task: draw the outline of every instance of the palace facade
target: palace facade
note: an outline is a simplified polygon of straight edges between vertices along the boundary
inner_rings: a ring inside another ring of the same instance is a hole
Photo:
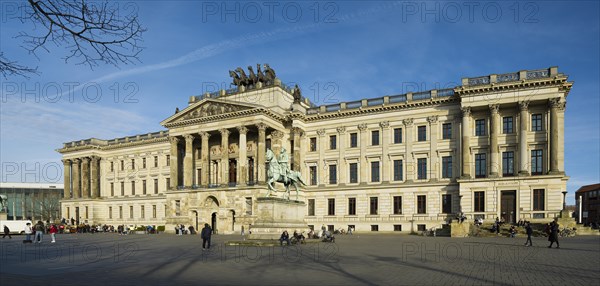
[[[265,153],[269,147],[277,154],[285,147],[290,155],[291,169],[300,171],[307,184],[299,196],[307,205],[305,220],[308,226],[336,228],[354,226],[357,231],[413,231],[440,226],[461,212],[469,219],[480,217],[489,222],[500,216],[507,221],[528,220],[549,220],[558,216],[563,206],[567,178],[564,168],[564,115],[566,100],[572,84],[555,66],[547,69],[523,71],[462,79],[462,85],[455,88],[372,98],[315,107],[299,94],[299,90],[286,87],[277,79],[268,84],[257,84],[200,96],[190,96],[187,107],[160,122],[168,130],[108,140],[94,138],[66,143],[58,151],[63,155],[64,179],[63,217],[104,224],[165,225],[170,232],[177,223],[197,227],[207,222],[222,234],[247,229],[256,219],[256,199],[267,194]]]

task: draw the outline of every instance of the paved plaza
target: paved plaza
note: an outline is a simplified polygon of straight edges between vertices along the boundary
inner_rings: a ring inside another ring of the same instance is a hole
[[[458,238],[381,234],[338,235],[335,243],[312,243],[299,246],[281,247],[252,247],[226,246],[225,241],[238,240],[240,236],[214,235],[211,251],[202,251],[200,236],[178,236],[170,234],[121,236],[112,234],[70,234],[58,235],[56,244],[51,244],[47,235],[42,244],[22,245],[22,235],[1,240],[0,285],[132,285],[234,285],[482,285],[598,285],[600,281],[600,236],[583,236],[561,239],[561,249],[548,249],[546,238],[535,238],[533,247],[524,247],[525,238]]]

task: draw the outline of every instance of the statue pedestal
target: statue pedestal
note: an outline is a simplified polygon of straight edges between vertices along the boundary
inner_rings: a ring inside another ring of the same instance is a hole
[[[0,220],[8,220],[8,213],[6,212],[0,212]]]
[[[308,227],[304,220],[306,209],[306,204],[302,201],[298,201],[269,197],[257,198],[257,214],[258,218],[250,228],[251,233],[248,237],[249,239],[270,240],[275,240],[279,239],[282,232],[286,229],[291,237],[295,229],[301,232],[308,229]]]

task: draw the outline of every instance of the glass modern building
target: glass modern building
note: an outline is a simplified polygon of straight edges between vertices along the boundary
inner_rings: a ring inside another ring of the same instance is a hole
[[[29,183],[0,183],[0,195],[6,196],[5,208],[3,211],[7,211],[8,220],[17,220],[26,219],[48,221],[60,220],[60,201],[63,191],[63,184]]]

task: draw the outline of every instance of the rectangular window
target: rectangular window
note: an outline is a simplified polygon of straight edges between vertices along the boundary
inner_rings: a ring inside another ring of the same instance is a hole
[[[378,197],[370,197],[370,215],[377,215],[378,213]]]
[[[147,189],[146,180],[142,180],[143,195],[146,195],[147,193]]]
[[[371,132],[371,145],[375,146],[379,145],[379,131],[377,130],[375,130]]]
[[[531,117],[531,125],[532,131],[542,131],[543,129],[542,118],[542,114],[532,114]]]
[[[475,122],[475,135],[478,136],[485,136],[486,134],[486,127],[485,129],[486,120],[484,119],[477,119]]]
[[[418,195],[417,198],[417,213],[420,214],[426,214],[427,209],[426,208],[426,195]]]
[[[371,231],[376,232],[378,231],[378,225],[371,225]]]
[[[450,194],[443,194],[442,197],[442,212],[446,214],[448,214],[452,213],[452,199]]]
[[[418,172],[418,178],[419,180],[423,180],[427,179],[427,159],[425,158],[419,158],[417,162]]]
[[[135,194],[135,181],[131,181],[131,195],[134,196]]]
[[[110,191],[111,197],[114,197],[114,183],[111,182],[110,185]]]
[[[442,178],[452,178],[452,167],[453,169],[452,162],[452,156],[446,156],[442,157]]]
[[[86,205],[85,210],[85,219],[88,219],[89,217],[88,208]]]
[[[311,166],[309,167],[310,183],[312,185],[317,185],[317,166]]]
[[[337,147],[337,136],[335,135],[331,135],[329,139],[330,146],[329,146],[331,150],[335,150]]]
[[[513,151],[509,151],[507,152],[503,152],[502,155],[502,170],[503,176],[513,176],[514,174],[514,153]]]
[[[425,126],[418,126],[417,130],[418,136],[418,141],[426,141],[427,139],[427,127]]]
[[[476,178],[485,178],[486,176],[486,154],[484,153],[477,153],[479,154],[475,154],[475,174]]]
[[[533,210],[536,211],[541,211],[545,210],[545,190],[543,189],[534,189],[533,192]]]
[[[356,148],[358,145],[358,140],[357,135],[358,137],[357,133],[351,133],[350,136],[350,148]]]
[[[474,211],[477,212],[485,212],[485,192],[483,191],[476,191],[478,192],[474,192]]]
[[[543,150],[532,150],[531,153],[531,174],[534,175],[541,175],[543,172]]]
[[[253,213],[253,202],[252,197],[246,197],[245,200],[246,215],[252,215]]]
[[[442,139],[451,139],[452,137],[452,124],[450,123],[444,123],[442,126]]]
[[[402,225],[393,225],[394,229],[394,231],[400,231],[398,232],[402,231]]]
[[[337,184],[337,165],[329,165],[329,184]]]
[[[114,170],[114,162],[110,162],[110,171],[113,172]]]
[[[393,170],[394,174],[393,179],[395,181],[402,181],[403,179],[403,160],[394,160],[393,163]]]
[[[154,179],[154,194],[158,194],[158,179]]]
[[[129,211],[129,218],[132,219],[134,218],[134,213],[133,206],[130,206]]]
[[[121,169],[123,172],[124,168],[124,160],[122,160],[120,161],[121,165]]]
[[[166,178],[166,188],[164,189],[169,190],[170,186],[170,178]]]
[[[180,216],[181,214],[181,201],[179,200],[175,200],[175,216]]]
[[[120,189],[121,193],[121,196],[124,196],[125,194],[124,186],[124,182],[122,182],[120,183],[121,191]]]
[[[329,198],[328,201],[328,215],[331,216],[335,215],[335,199],[331,198]]]
[[[400,196],[394,196],[393,199],[393,214],[397,215],[402,214],[402,197]]]
[[[507,117],[503,117],[503,134],[512,134],[514,131],[514,124],[512,115]]]
[[[317,139],[316,137],[312,137],[309,139],[310,143],[310,151],[313,152],[317,151]]]
[[[145,206],[143,205],[141,206],[140,207],[140,216],[143,220],[145,217]]]
[[[152,216],[152,218],[157,218],[157,206],[155,205],[153,205]]]
[[[137,169],[135,167],[135,159],[131,159],[131,169],[133,170]]]
[[[112,219],[113,217],[112,211],[112,207],[109,206],[108,211],[109,215],[109,219]]]
[[[154,156],[154,167],[158,167],[158,156]]]
[[[166,165],[165,163],[166,166],[170,166],[170,155],[166,155]]]
[[[380,180],[380,174],[379,165],[379,161],[374,161],[376,162],[371,162],[371,182],[379,182]]]
[[[144,168],[145,170],[146,166],[146,158],[142,158],[142,168]]]
[[[394,144],[398,144],[402,143],[402,128],[395,128],[394,131]]]
[[[350,171],[349,169],[350,175],[350,183],[357,183],[358,181],[358,163],[350,163],[349,165]]]
[[[315,216],[315,199],[308,199],[308,216]]]
[[[349,198],[348,201],[348,215],[356,215],[356,198]]]
[[[123,219],[123,207],[121,206],[119,206],[119,219]]]

